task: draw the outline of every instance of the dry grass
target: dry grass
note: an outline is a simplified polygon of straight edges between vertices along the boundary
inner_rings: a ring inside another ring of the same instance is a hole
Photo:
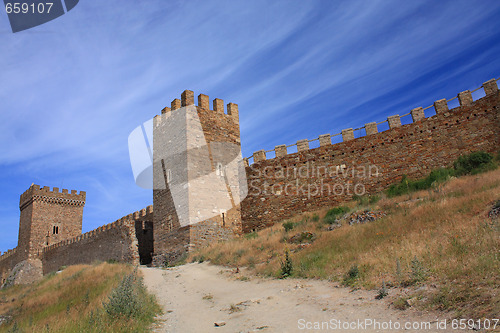
[[[106,317],[102,308],[110,293],[120,282],[125,275],[131,273],[133,269],[130,265],[101,263],[94,265],[81,265],[71,266],[56,274],[50,274],[37,284],[26,286],[16,286],[0,291],[0,314],[12,317],[11,323],[0,326],[0,332],[14,331],[19,332],[65,332],[100,331],[104,329],[108,332],[134,332],[146,330],[147,323],[131,319],[114,320]]]
[[[287,234],[281,223],[252,235],[206,248],[191,255],[191,260],[209,260],[213,263],[234,266],[247,266],[255,269],[256,273],[279,277],[280,262],[286,249],[291,251],[295,277],[328,279],[334,281],[342,281],[349,269],[356,264],[359,268],[359,281],[354,285],[372,289],[380,287],[383,281],[395,287],[418,285],[428,286],[418,296],[425,305],[444,310],[455,310],[457,316],[465,315],[476,318],[500,313],[500,287],[498,283],[500,272],[500,222],[491,220],[486,216],[494,201],[500,199],[500,169],[483,174],[458,178],[432,189],[392,198],[384,198],[371,206],[372,209],[385,211],[387,216],[378,221],[360,225],[342,227],[333,231],[326,231],[323,223],[314,221],[312,212],[292,219],[299,224]],[[300,250],[297,245],[287,243],[286,239],[301,231],[314,232],[317,237],[313,244]],[[368,208],[358,206],[353,202],[348,205],[354,210]],[[314,212],[322,217],[327,211]]]

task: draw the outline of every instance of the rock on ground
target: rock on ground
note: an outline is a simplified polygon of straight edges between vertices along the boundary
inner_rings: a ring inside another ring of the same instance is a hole
[[[13,285],[26,284],[30,284],[38,281],[43,278],[43,273],[42,264],[41,260],[37,259],[29,259],[20,262],[15,266],[6,281],[2,286],[2,288],[8,287]]]

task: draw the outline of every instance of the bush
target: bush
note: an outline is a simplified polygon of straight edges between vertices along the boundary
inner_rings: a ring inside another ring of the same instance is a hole
[[[492,155],[482,151],[478,151],[480,152],[475,152],[468,155],[460,156],[454,163],[454,167],[456,171],[457,175],[475,174],[495,169],[496,165],[493,160],[494,159]]]
[[[284,221],[283,226],[286,232],[290,231],[291,230],[295,227],[295,223],[294,223],[290,221],[286,222],[285,223]]]
[[[245,235],[244,237],[247,239],[253,239],[258,238],[258,233],[254,231],[252,232],[251,232]]]
[[[281,261],[281,265],[280,278],[285,278],[290,277],[293,271],[293,264],[289,254],[289,252],[287,249],[285,252],[285,256],[284,260]]]
[[[387,296],[388,294],[388,290],[386,286],[385,281],[384,282],[383,280],[381,289],[379,289],[378,293],[375,298],[377,299],[381,299]]]
[[[360,275],[359,269],[357,265],[353,265],[349,270],[344,277],[343,281],[343,285],[348,286],[352,286],[359,278],[359,273]]]
[[[335,223],[339,216],[343,215],[348,212],[349,212],[349,208],[345,206],[341,206],[330,209],[329,211],[328,211],[322,221],[326,224],[331,224]]]
[[[427,271],[417,257],[415,256],[413,260],[411,262],[411,282],[416,283],[420,282],[426,279],[427,277]]]
[[[380,196],[376,195],[370,195],[368,200],[369,202],[369,204],[374,204],[376,203],[380,200]]]
[[[389,197],[393,197],[412,192],[431,188],[435,184],[442,183],[446,181],[450,178],[455,175],[455,170],[448,168],[441,168],[432,171],[428,176],[422,179],[416,180],[409,180],[405,174],[400,183],[391,185],[386,192]]]
[[[408,308],[409,308],[408,298],[406,297],[400,297],[392,303],[394,307],[395,308],[399,310],[405,310]]]
[[[454,163],[454,168],[442,168],[434,170],[425,178],[417,180],[409,180],[404,174],[400,183],[391,185],[386,191],[388,196],[392,197],[416,191],[429,189],[435,184],[443,183],[454,176],[460,176],[468,174],[476,174],[495,169],[497,166],[492,155],[484,152],[476,152],[468,155],[460,156]]]
[[[139,277],[136,268],[132,273],[125,276],[117,288],[114,289],[109,297],[108,302],[103,304],[104,309],[107,315],[113,319],[126,318],[144,318],[152,315],[156,312],[155,303],[152,296],[148,295],[145,286],[144,286],[142,277]]]
[[[310,219],[314,222],[318,222],[319,220],[319,215],[317,214],[313,214],[312,218]]]
[[[352,198],[356,201],[357,201],[359,206],[366,206],[370,204],[374,204],[378,202],[380,199],[381,198],[377,195],[366,195],[362,196],[355,195],[354,194]]]

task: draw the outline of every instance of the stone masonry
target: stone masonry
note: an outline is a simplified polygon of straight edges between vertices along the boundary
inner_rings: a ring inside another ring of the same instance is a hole
[[[266,227],[303,212],[336,205],[352,199],[353,195],[367,195],[380,192],[406,175],[412,178],[424,177],[436,168],[449,166],[458,156],[476,151],[497,152],[500,145],[500,93],[495,79],[482,84],[486,96],[474,101],[469,90],[457,94],[460,106],[450,110],[445,99],[436,101],[433,105],[437,115],[426,117],[424,108],[414,108],[406,115],[388,117],[389,130],[380,133],[375,122],[364,125],[366,136],[355,138],[352,127],[341,131],[343,142],[332,145],[330,134],[319,135],[319,148],[309,148],[309,140],[298,140],[296,153],[288,154],[286,145],[275,146],[275,158],[267,159],[265,149],[253,153],[253,165],[245,158],[248,195],[241,203],[212,217],[187,226],[180,225],[168,178],[168,162],[156,161],[153,165],[160,177],[154,181],[166,182],[165,188],[153,190],[153,205],[82,235],[82,217],[87,193],[32,185],[20,198],[20,214],[18,246],[0,256],[0,282],[5,282],[16,265],[41,261],[44,275],[63,266],[91,262],[98,260],[114,260],[136,264],[166,264],[177,260],[192,249]],[[185,90],[180,99],[173,99],[170,109],[166,106],[158,117],[171,117],[181,107],[195,107],[204,137],[209,147],[209,161],[202,172],[216,172],[221,158],[212,148],[218,143],[229,143],[240,149],[240,137],[238,105],[231,103],[227,104],[226,113],[222,99],[214,99],[210,110],[209,97],[202,94],[198,96],[198,105],[194,106],[194,92]],[[199,149],[186,149],[183,177],[188,180],[201,176],[192,172],[193,166],[204,163]],[[210,196],[210,187],[199,192],[186,191],[187,212],[191,214],[202,205],[206,195]],[[410,115],[413,123],[402,125],[401,118]],[[160,124],[160,118],[155,118],[156,127]]]

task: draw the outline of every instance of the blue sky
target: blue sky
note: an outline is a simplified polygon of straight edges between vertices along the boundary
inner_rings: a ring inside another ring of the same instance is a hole
[[[16,247],[19,215],[19,196],[31,183],[87,191],[83,228],[85,232],[152,204],[152,193],[135,185],[129,162],[127,139],[133,129],[159,112],[186,89],[239,104],[243,155],[250,156],[253,151],[315,138],[324,133],[338,133],[344,128],[359,127],[370,121],[380,121],[393,114],[404,114],[414,107],[431,105],[437,99],[454,97],[458,92],[480,86],[483,82],[500,75],[500,1],[464,1],[256,1],[82,0],[72,11],[49,23],[23,32],[12,34],[5,12],[0,14],[0,59],[2,66],[0,77],[0,251]]]

